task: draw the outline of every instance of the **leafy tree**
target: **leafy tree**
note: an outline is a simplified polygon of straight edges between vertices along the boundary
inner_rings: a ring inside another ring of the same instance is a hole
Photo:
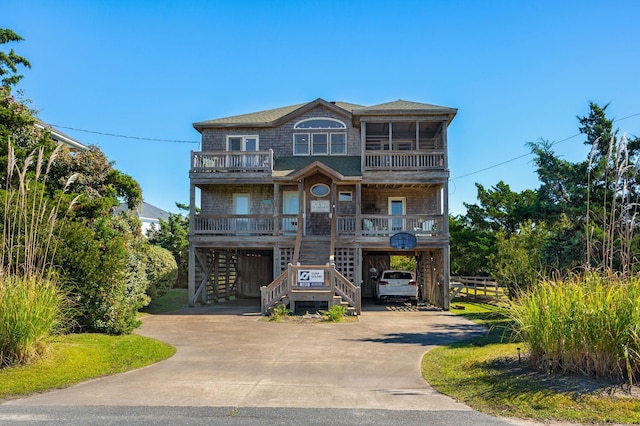
[[[128,333],[138,326],[137,311],[150,302],[146,292],[148,282],[144,249],[144,239],[141,235],[139,220],[133,215],[126,213],[118,215],[108,215],[94,221],[78,218],[61,229],[60,245],[55,260],[68,290],[73,296],[75,302],[76,324],[79,331],[94,331],[115,334]]]
[[[167,221],[160,219],[160,225],[158,229],[153,228],[149,233],[149,243],[165,248],[174,255],[178,269],[177,287],[186,288],[188,284],[188,259],[189,243],[188,239],[189,229],[189,216],[180,214],[170,213]],[[185,212],[189,212],[189,207],[180,203],[175,204],[181,210]]]
[[[60,198],[63,207],[73,199],[78,201],[66,222],[55,229],[57,249],[54,258],[46,264],[56,276],[60,277],[64,290],[72,294],[74,318],[77,329],[119,334],[129,332],[138,325],[137,311],[149,301],[146,291],[148,283],[144,250],[148,244],[141,234],[141,223],[132,215],[112,215],[111,210],[123,197],[133,206],[141,200],[141,191],[137,181],[115,169],[98,148],[92,146],[89,151],[72,154],[64,147],[60,147],[44,182],[40,203],[53,203]],[[14,150],[17,164],[24,165],[28,154],[36,148],[43,148],[43,163],[47,164],[55,145],[46,132],[34,126],[37,121],[24,102],[16,101],[10,94],[9,88],[0,86],[0,161],[7,162],[9,146]],[[2,184],[16,184],[16,177],[10,178],[6,172],[0,172]],[[35,163],[30,167],[19,166],[27,175],[36,173],[40,166]],[[43,232],[33,228],[33,235],[40,236]],[[75,174],[77,179],[69,183],[69,177]],[[62,195],[63,187],[71,193]],[[28,190],[33,191],[35,186],[31,185]]]
[[[519,232],[509,235],[504,231],[500,231],[496,234],[497,242],[497,252],[490,257],[492,264],[494,278],[500,283],[507,286],[510,297],[514,297],[520,292],[532,288],[545,273],[543,262],[543,250],[549,237],[547,230],[539,224],[535,225],[532,221],[525,221],[521,226]]]
[[[78,204],[81,216],[95,218],[106,214],[119,205],[122,198],[133,210],[142,202],[142,192],[138,183],[131,177],[117,170],[98,147],[90,146],[88,150],[75,153],[67,151],[63,153],[55,164],[51,172],[53,177],[52,184],[54,188],[60,186],[69,174],[76,174],[77,178],[70,186],[69,191],[83,195]]]
[[[156,245],[148,244],[145,250],[146,259],[145,260],[146,276],[148,280],[148,285],[146,293],[152,300],[164,296],[176,283],[178,275],[178,267],[172,253],[168,250]]]
[[[541,214],[554,233],[552,240],[554,244],[548,246],[549,251],[544,257],[552,266],[564,271],[580,266],[599,266],[615,270],[629,270],[629,262],[634,256],[630,249],[635,246],[633,232],[638,198],[640,194],[635,165],[640,159],[640,141],[634,137],[618,137],[618,130],[613,128],[613,120],[607,118],[605,113],[608,105],[601,107],[594,103],[589,103],[590,113],[585,117],[578,117],[580,132],[585,135],[584,143],[593,146],[588,159],[573,163],[560,158],[552,151],[552,144],[543,141],[529,144],[535,156],[534,160],[541,185],[537,191],[538,205]]]
[[[24,76],[17,74],[19,65],[21,65],[31,69],[31,65],[27,59],[19,55],[18,56],[12,48],[8,53],[0,51],[0,78],[1,76],[0,84],[5,87],[15,86],[22,78]],[[24,39],[11,30],[0,28],[0,44],[5,44],[11,42],[18,42]]]
[[[527,219],[531,218],[534,210],[536,198],[535,193],[530,190],[526,190],[520,193],[512,191],[507,183],[501,181],[490,189],[485,189],[482,184],[475,183],[478,190],[478,196],[479,204],[473,204],[463,203],[467,209],[467,219],[472,226],[479,230],[496,232],[502,230],[510,234],[517,231],[520,223]]]
[[[488,230],[482,230],[473,226],[462,216],[449,216],[450,243],[450,253],[451,275],[474,276],[490,275],[491,271],[488,260],[491,255],[495,253],[496,241],[495,232]]]

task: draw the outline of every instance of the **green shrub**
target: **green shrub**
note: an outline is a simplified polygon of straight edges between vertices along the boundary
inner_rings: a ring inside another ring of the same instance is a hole
[[[343,322],[344,318],[347,313],[347,309],[341,305],[333,305],[325,312],[323,314],[327,321],[332,322]]]
[[[150,301],[145,294],[147,283],[144,259],[134,238],[119,222],[121,218],[106,216],[92,223],[81,219],[66,224],[61,231],[61,240],[55,261],[62,271],[65,287],[75,300],[75,322],[79,331],[94,331],[115,334],[128,333],[138,326],[137,311]]]
[[[530,362],[536,367],[549,371],[558,371],[564,373],[577,373],[628,381],[632,383],[640,377],[640,278],[623,280],[616,276],[602,277],[591,273],[584,276],[574,276],[562,281],[549,281],[543,282],[522,294],[510,304],[508,314],[513,319],[516,329],[528,345]]]
[[[146,293],[152,300],[163,296],[175,285],[178,274],[178,268],[174,257],[171,252],[159,246],[149,245],[145,248],[146,260],[145,265],[146,277],[148,281]]]
[[[56,285],[54,281],[34,276],[23,276],[5,275],[0,280],[0,366],[7,366],[17,364],[27,364],[42,355],[46,348],[45,341],[50,334],[61,329],[65,323],[65,296]]]
[[[283,317],[287,316],[291,314],[291,311],[285,304],[281,303],[277,303],[271,310],[271,316],[270,320],[276,322],[280,321],[284,318]]]

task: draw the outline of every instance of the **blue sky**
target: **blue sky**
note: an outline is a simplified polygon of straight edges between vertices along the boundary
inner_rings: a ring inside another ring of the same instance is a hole
[[[199,143],[148,141],[110,136],[68,129],[177,141],[200,141],[191,123],[321,99],[369,105],[401,99],[458,108],[458,114],[449,128],[450,186],[450,212],[464,214],[463,202],[476,202],[476,181],[488,188],[502,179],[517,191],[539,187],[526,143],[543,139],[557,143],[556,152],[572,162],[586,158],[588,151],[578,133],[576,116],[588,114],[588,102],[611,103],[608,112],[622,132],[640,136],[640,1],[374,1],[39,1],[23,0],[4,3],[0,26],[18,32],[26,41],[8,44],[32,63],[18,87],[40,112],[39,117],[82,142],[99,146],[118,169],[132,176],[142,185],[145,201],[175,213],[175,202],[189,203],[188,174],[190,151],[199,149]]]

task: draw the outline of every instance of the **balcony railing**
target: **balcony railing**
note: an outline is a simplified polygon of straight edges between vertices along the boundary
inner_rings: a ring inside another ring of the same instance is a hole
[[[444,152],[440,151],[365,151],[364,156],[364,170],[374,171],[379,170],[401,170],[406,171],[415,170],[444,169],[445,165],[445,157]]]
[[[407,232],[419,237],[438,237],[443,235],[445,217],[441,215],[361,215],[359,226],[356,215],[337,215],[336,220],[336,235],[341,236],[385,237],[401,232]],[[281,235],[295,237],[299,224],[298,215],[209,215],[199,214],[194,217],[193,230],[196,235],[266,236]]]
[[[273,169],[274,160],[273,149],[266,151],[225,151],[203,152],[192,152],[191,171],[199,173],[218,172],[242,172],[271,173]]]
[[[358,230],[357,225],[358,218],[354,215],[350,216],[338,216],[337,221],[337,231],[338,235],[359,235],[372,237],[389,236],[401,232],[407,232],[415,235],[418,237],[434,237],[443,235],[444,225],[444,217],[441,215],[362,215],[360,218],[360,226]]]

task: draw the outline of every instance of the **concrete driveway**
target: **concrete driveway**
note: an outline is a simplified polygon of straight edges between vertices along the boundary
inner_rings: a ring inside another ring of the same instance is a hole
[[[9,405],[49,406],[79,405],[84,406],[143,406],[344,408],[435,411],[469,411],[468,407],[434,391],[422,378],[420,368],[421,356],[433,347],[482,333],[482,329],[458,316],[425,308],[395,305],[367,306],[358,322],[337,324],[275,323],[263,321],[256,301],[239,301],[189,309],[145,318],[139,333],[165,341],[177,347],[177,354],[168,360],[139,370],[86,382],[72,387],[5,403]]]

